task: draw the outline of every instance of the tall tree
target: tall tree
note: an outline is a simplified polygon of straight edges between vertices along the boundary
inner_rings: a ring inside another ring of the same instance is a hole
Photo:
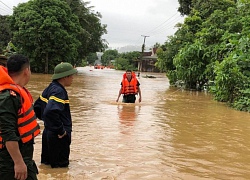
[[[80,58],[84,58],[89,53],[104,51],[105,48],[107,48],[107,43],[105,39],[102,39],[102,35],[107,33],[106,29],[107,25],[103,24],[101,24],[101,19],[102,17],[100,13],[93,10],[94,6],[89,6],[90,2],[84,2],[80,0],[67,0],[67,2],[70,6],[73,13],[77,16],[78,16],[79,22],[81,26],[84,31],[84,35],[80,34],[78,36],[78,40],[81,41],[82,45],[78,50]]]
[[[34,71],[38,72],[42,72],[49,73],[49,67],[55,67],[53,66],[61,61],[72,62],[70,63],[74,64],[78,54],[77,49],[81,44],[77,37],[80,32],[84,32],[80,26],[79,21],[77,16],[73,14],[68,4],[63,0],[33,0],[26,3],[20,4],[14,10],[13,14],[10,18],[11,26],[14,35],[13,38],[14,44],[25,54],[29,55],[31,61],[31,65]]]
[[[205,0],[207,1],[201,0],[193,0],[192,3],[192,5],[193,9],[197,10],[200,14],[201,18],[204,19],[208,18],[215,10],[220,10],[225,11],[230,7],[234,6],[235,4],[236,3],[232,0]]]
[[[141,52],[135,51],[131,51],[133,52],[127,52],[119,54],[119,57],[123,58],[128,60],[129,64],[136,66],[137,66],[138,61],[141,55]]]
[[[8,16],[4,16],[0,15],[0,22],[1,26],[0,31],[1,36],[0,37],[0,49],[5,49],[9,41],[10,43],[12,35],[10,28],[10,25],[8,21]]]
[[[102,64],[106,66],[107,65],[110,63],[110,60],[115,60],[118,56],[118,51],[116,50],[106,50],[103,54],[101,60]]]
[[[86,59],[88,63],[89,64],[95,65],[94,64],[94,63],[97,59],[98,61],[98,57],[96,53],[90,53],[86,58]]]
[[[180,7],[179,6],[178,10],[182,15],[189,15],[191,11],[192,7],[192,0],[178,0]]]
[[[250,105],[250,60],[249,62],[250,52],[249,34],[250,26],[250,4],[248,0],[223,0],[219,1],[215,0],[204,1],[200,0],[193,0],[192,10],[188,18],[192,18],[191,21],[185,21],[181,28],[178,32],[187,32],[185,36],[180,36],[177,32],[175,36],[184,37],[185,40],[189,39],[189,33],[194,28],[193,39],[186,42],[185,46],[180,48],[177,54],[175,54],[173,63],[176,68],[174,71],[176,76],[176,80],[183,80],[186,86],[193,89],[195,86],[195,81],[207,82],[208,83],[212,81],[214,85],[210,86],[210,92],[212,92],[217,100],[226,102],[237,109],[250,112],[249,103]],[[186,23],[194,21],[193,16],[197,11],[202,22],[196,31],[197,23]],[[190,31],[182,31],[186,29]]]

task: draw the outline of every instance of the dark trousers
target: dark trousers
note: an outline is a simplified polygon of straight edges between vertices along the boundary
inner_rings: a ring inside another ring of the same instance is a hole
[[[19,149],[25,163],[27,167],[28,176],[26,180],[37,180],[37,178],[38,170],[34,160],[33,159],[34,145],[34,141],[30,141],[30,142],[23,144],[20,140],[19,145]],[[15,180],[14,176],[15,176],[14,168],[14,164],[13,160],[10,155],[6,148],[6,147],[0,150],[0,180]]]
[[[26,180],[37,180],[38,178],[37,179],[38,170],[36,165],[34,161],[33,160],[33,165],[27,167],[28,169],[27,168],[28,172],[28,178],[27,176]],[[13,166],[13,170],[9,171],[5,171],[1,169],[0,172],[0,179],[3,180],[17,180],[13,177],[15,176],[14,168]]]
[[[135,94],[127,94],[129,95],[124,95],[123,98],[122,102],[127,103],[135,103],[136,99]]]
[[[54,132],[50,131],[45,128],[43,132],[42,139],[42,146],[41,163],[48,164],[50,164],[52,168],[61,167],[66,167],[69,165],[70,143],[71,145],[71,134],[67,133],[67,135],[62,138],[58,138],[58,134]]]

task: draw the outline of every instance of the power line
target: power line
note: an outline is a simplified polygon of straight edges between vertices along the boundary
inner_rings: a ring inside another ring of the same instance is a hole
[[[172,18],[178,14],[179,13],[176,13],[162,23],[156,27],[146,33],[149,34],[150,34],[150,33],[155,31],[161,27],[161,26],[167,22]]]
[[[0,7],[0,14],[7,14],[5,15],[9,14],[12,14],[12,10],[13,12],[12,8],[11,8],[3,2],[0,0],[0,2],[2,5]]]
[[[8,9],[12,11],[12,8],[11,8],[0,0],[0,3],[4,4]]]
[[[163,30],[163,28],[158,31],[152,32],[154,33],[150,36],[153,36],[164,33],[168,30],[175,27],[171,26],[167,26],[165,29],[165,26]],[[177,21],[174,22],[174,24],[178,23],[180,19],[181,20],[183,18],[179,17],[177,20]]]
[[[2,14],[2,12],[9,14],[12,13],[10,11],[1,7],[0,8],[0,14]]]
[[[170,21],[160,28],[156,29],[158,30],[151,31],[150,35],[151,34],[153,34],[158,33],[163,31],[161,30],[169,29],[169,28],[174,26],[178,21],[182,19],[181,17],[176,17]]]

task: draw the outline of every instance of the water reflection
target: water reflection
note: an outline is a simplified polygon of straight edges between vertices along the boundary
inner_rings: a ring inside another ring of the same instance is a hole
[[[128,104],[124,103],[123,105],[119,105],[117,106],[118,110],[118,113],[121,124],[123,124],[127,126],[132,126],[136,120],[140,111],[141,106],[137,106],[134,104]]]
[[[79,69],[79,73],[75,76],[73,85],[67,88],[70,100],[73,122],[72,142],[69,168],[61,169],[52,169],[48,166],[40,165],[41,137],[36,138],[35,151],[34,157],[39,167],[39,179],[115,179],[119,180],[150,179],[158,180],[173,179],[243,179],[249,179],[250,171],[250,143],[249,139],[250,125],[250,113],[241,112],[228,108],[225,104],[214,101],[210,95],[202,92],[189,92],[170,87],[165,74],[152,74],[157,78],[141,78],[147,74],[141,74],[140,81],[142,92],[142,102],[133,104],[115,103],[120,87],[120,83],[124,72],[107,69],[98,70],[91,67]],[[28,87],[35,99],[48,84],[51,76],[42,74],[33,74]]]

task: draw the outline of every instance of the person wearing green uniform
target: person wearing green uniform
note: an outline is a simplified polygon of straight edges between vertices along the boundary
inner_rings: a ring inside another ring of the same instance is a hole
[[[36,180],[38,172],[37,167],[33,159],[34,143],[34,138],[40,133],[40,129],[38,125],[32,103],[32,98],[29,92],[24,87],[29,81],[31,74],[29,61],[27,57],[18,54],[10,57],[7,62],[7,69],[0,65],[0,72],[1,76],[0,81],[0,180]]]

